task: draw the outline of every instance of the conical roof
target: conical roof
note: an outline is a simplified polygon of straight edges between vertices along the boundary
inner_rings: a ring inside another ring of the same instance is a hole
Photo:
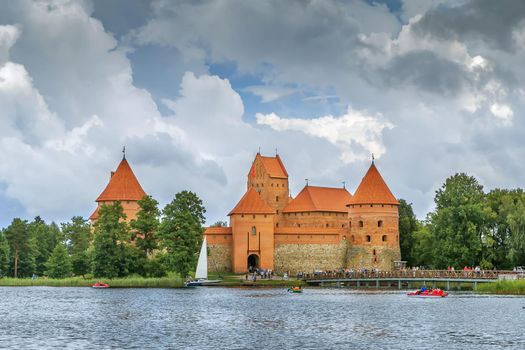
[[[347,212],[346,206],[349,202],[352,196],[345,188],[336,188],[312,186],[305,186],[301,192],[284,208],[283,212],[298,212],[317,211],[340,212]]]
[[[375,165],[373,161],[353,196],[349,202],[349,204],[386,204],[399,205],[399,203],[388,187]]]
[[[263,201],[259,194],[254,187],[250,187],[249,189],[234,208],[228,215],[239,214],[273,214],[276,212],[272,208]]]
[[[97,202],[104,201],[116,201],[139,200],[143,198],[146,194],[134,174],[125,157],[120,163],[117,169],[111,177],[108,184],[104,190],[96,200]]]

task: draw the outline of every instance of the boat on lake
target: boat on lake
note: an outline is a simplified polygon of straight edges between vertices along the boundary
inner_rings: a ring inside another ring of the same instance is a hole
[[[100,289],[106,288],[109,288],[109,284],[105,283],[97,282],[90,287]]]
[[[429,298],[440,298],[447,297],[449,293],[444,291],[440,289],[433,289],[421,288],[423,289],[412,292],[407,293],[408,297]]]
[[[207,249],[207,240],[205,236],[200,251],[200,252],[196,270],[195,275],[195,279],[189,279],[185,282],[185,286],[188,287],[207,286],[211,286],[219,284],[222,280],[209,280],[208,277]]]
[[[301,287],[299,286],[295,286],[290,288],[287,290],[289,293],[302,293],[303,291]]]

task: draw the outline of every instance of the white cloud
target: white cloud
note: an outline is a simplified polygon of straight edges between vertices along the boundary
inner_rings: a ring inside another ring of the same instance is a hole
[[[313,119],[283,118],[273,113],[264,115],[260,114],[256,114],[257,123],[261,125],[266,125],[277,131],[299,131],[312,136],[324,139],[336,146],[341,152],[340,159],[346,163],[352,163],[358,160],[363,160],[370,159],[371,154],[379,158],[387,151],[382,140],[382,134],[385,129],[392,129],[393,125],[387,121],[383,121],[381,116],[371,116],[359,111],[354,110],[349,107],[346,113],[340,117],[336,117],[329,115]]]
[[[491,105],[490,110],[492,114],[498,118],[499,118],[506,122],[510,122],[514,113],[513,112],[511,108],[507,105],[498,103],[495,103]]]

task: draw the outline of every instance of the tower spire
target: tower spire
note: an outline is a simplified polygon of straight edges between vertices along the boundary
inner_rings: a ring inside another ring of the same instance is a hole
[[[305,179],[306,185],[307,187],[309,183],[308,184],[309,179],[307,178]]]
[[[372,160],[372,165],[374,162],[375,158],[373,153],[371,154]]]
[[[125,147],[124,145],[122,150],[123,156],[123,160],[127,159],[126,158],[125,151]]]
[[[346,181],[342,181],[343,187],[343,189],[346,189]]]

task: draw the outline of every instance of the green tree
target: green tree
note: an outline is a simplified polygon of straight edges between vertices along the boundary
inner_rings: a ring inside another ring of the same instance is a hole
[[[64,244],[58,243],[55,247],[51,255],[45,265],[47,269],[45,272],[49,277],[54,278],[64,278],[70,276],[72,272],[72,266],[70,257]]]
[[[183,277],[187,276],[189,271],[195,267],[202,238],[205,209],[202,204],[202,201],[195,193],[187,191],[177,193],[173,201],[166,206],[163,211],[163,217],[159,232],[162,247],[166,249],[167,255],[166,257],[169,268],[178,273]]]
[[[402,260],[407,261],[407,266],[414,266],[414,260],[411,255],[413,250],[414,240],[413,234],[418,228],[418,222],[416,218],[412,208],[412,204],[407,203],[404,199],[400,199],[399,212],[399,233],[401,254]]]
[[[430,228],[433,238],[433,265],[437,268],[445,268],[450,265],[457,268],[479,264],[482,259],[482,246],[483,238],[486,233],[487,223],[490,219],[490,209],[486,204],[483,188],[474,177],[461,173],[448,178],[445,183],[436,193],[435,199],[436,211],[430,214]]]
[[[6,276],[9,274],[10,258],[10,251],[8,242],[3,231],[0,231],[0,277]]]
[[[79,216],[76,216],[71,219],[71,222],[66,223],[62,223],[62,231],[66,241],[69,254],[71,255],[72,271],[76,276],[82,276],[90,272],[91,267],[90,254],[90,248],[92,241],[92,233],[90,225],[86,220]]]
[[[430,230],[429,225],[424,223],[420,223],[417,230],[413,232],[412,237],[413,241],[412,246],[412,250],[410,254],[412,262],[409,266],[417,266],[434,267],[433,248],[433,237]]]
[[[229,224],[225,221],[217,221],[210,226],[211,227],[227,227],[228,225]]]
[[[93,268],[93,272],[95,276],[113,278],[119,276],[127,275],[127,269],[124,246],[130,238],[129,229],[125,221],[126,216],[123,211],[122,205],[118,201],[110,205],[102,205],[99,212],[99,216],[94,226]]]
[[[21,259],[28,262],[31,261],[32,257],[30,237],[27,221],[15,218],[5,231],[5,237],[8,241],[13,261],[13,275],[16,279],[19,275],[19,264]]]
[[[133,236],[136,240],[136,245],[138,249],[142,251],[144,257],[150,256],[153,250],[157,248],[157,232],[159,225],[160,210],[158,208],[158,202],[150,196],[145,196],[137,202],[140,208],[137,214],[137,218],[131,221],[130,225],[133,230],[132,232]]]
[[[55,223],[48,225],[38,215],[28,226],[29,232],[31,239],[31,244],[34,249],[35,271],[36,275],[44,275],[46,268],[46,263],[53,251],[56,245],[63,240],[61,231]]]

